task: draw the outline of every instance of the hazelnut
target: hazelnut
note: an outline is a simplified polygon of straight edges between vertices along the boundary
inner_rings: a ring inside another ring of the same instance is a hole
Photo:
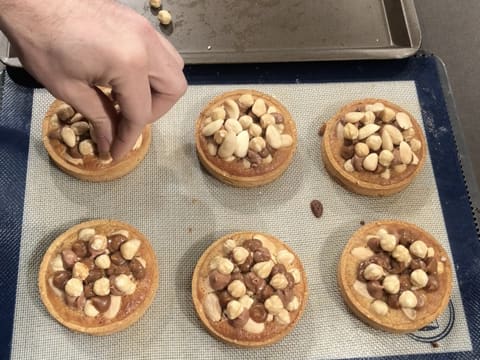
[[[409,263],[411,260],[411,256],[409,251],[405,246],[401,245],[397,245],[393,251],[392,253],[392,257],[396,259],[398,262]]]
[[[161,2],[163,1],[159,0],[150,0],[149,3],[151,7],[157,9],[161,7]]]
[[[368,155],[369,155],[370,150],[367,144],[363,143],[364,142],[360,142],[355,145],[355,152],[357,156],[361,157],[365,157]]]
[[[107,240],[106,236],[99,234],[95,234],[97,235],[94,235],[90,238],[89,243],[90,248],[95,251],[102,251],[106,249],[107,245]]]
[[[380,232],[380,244],[381,248],[385,251],[391,252],[394,250],[397,243],[396,237],[394,235],[382,232],[381,234]]]
[[[277,254],[277,259],[278,263],[282,264],[286,266],[291,265],[293,262],[295,258],[293,254],[287,250],[279,250]]]
[[[217,262],[217,266],[216,270],[225,275],[227,275],[231,274],[234,268],[234,264],[229,260],[225,258],[219,258]]]
[[[262,135],[262,131],[263,131],[260,125],[256,123],[252,123],[248,129],[248,132],[251,137],[259,137]]]
[[[210,272],[209,277],[209,282],[212,289],[217,290],[221,290],[225,288],[229,283],[231,279],[231,278],[230,274],[223,274],[217,270],[214,270]]]
[[[391,294],[396,294],[399,292],[400,288],[400,281],[398,276],[396,275],[387,275],[383,281],[383,286],[385,291]]]
[[[89,269],[87,265],[81,262],[78,262],[74,264],[72,271],[72,276],[75,278],[77,278],[83,281],[84,280],[88,277],[89,273]]]
[[[398,300],[401,307],[408,308],[415,308],[417,305],[417,299],[415,295],[412,291],[408,290],[401,293]]]
[[[276,123],[273,115],[268,113],[264,113],[260,118],[260,126],[265,129],[270,125],[272,125]]]
[[[283,308],[283,303],[279,296],[277,295],[272,295],[267,299],[265,300],[264,305],[268,312],[273,315],[277,315]]]
[[[274,264],[272,260],[267,260],[269,261],[260,262],[255,264],[252,268],[253,272],[259,277],[263,279],[265,279],[269,276]]]
[[[168,25],[171,23],[172,19],[172,17],[169,11],[165,10],[160,10],[157,16],[157,17],[159,21],[162,25]]]
[[[91,300],[90,299],[86,301],[84,308],[84,313],[89,317],[96,317],[99,313],[99,312],[93,304]]]
[[[226,310],[227,317],[231,320],[232,320],[238,317],[243,311],[244,310],[242,305],[239,301],[235,300],[231,300],[227,305]]]
[[[110,294],[110,281],[106,278],[100,278],[94,282],[93,289],[93,291],[96,295],[101,296],[106,296]]]
[[[239,298],[245,295],[246,293],[246,288],[244,283],[240,280],[234,280],[228,285],[227,289],[230,294],[235,298]]]
[[[259,136],[252,138],[249,142],[249,149],[258,153],[260,153],[266,146],[266,142],[264,138],[260,136]]]
[[[368,280],[379,280],[384,274],[383,268],[380,266],[374,263],[368,265],[365,269],[363,273],[364,278]]]
[[[289,312],[285,309],[283,309],[279,311],[279,313],[275,315],[275,321],[282,325],[288,325],[290,322],[291,321]]]
[[[247,115],[244,115],[240,117],[238,121],[244,130],[248,129],[253,123],[253,120],[251,116]]]
[[[424,258],[427,256],[428,248],[426,244],[422,241],[420,240],[416,240],[418,241],[414,241],[410,246],[409,249],[412,254],[418,257],[423,259]]]
[[[252,95],[250,94],[242,94],[238,100],[239,105],[244,108],[248,108],[252,106],[254,103],[254,99]]]
[[[343,134],[345,139],[352,140],[354,140],[358,138],[358,128],[354,125],[351,123],[347,123],[344,127]]]
[[[138,239],[132,239],[127,241],[120,246],[120,250],[121,254],[124,259],[129,260],[133,259],[140,247],[141,243],[142,242]]]
[[[289,311],[295,311],[299,309],[300,305],[298,298],[295,295],[292,300],[287,304],[286,309]]]
[[[273,288],[278,289],[285,289],[288,285],[288,281],[285,275],[280,273],[278,273],[274,275],[270,281],[270,284]]]
[[[377,314],[381,316],[383,316],[387,315],[388,311],[388,306],[384,301],[380,300],[376,300],[372,302],[371,306],[373,311]]]
[[[372,134],[374,135],[371,135],[365,140],[366,144],[372,151],[376,151],[380,149],[382,145],[382,140],[380,136],[376,134]]]
[[[295,268],[294,268],[290,270],[289,269],[289,273],[293,276],[294,282],[296,284],[300,283],[301,281],[301,274],[299,269]]]
[[[65,270],[63,263],[62,256],[59,254],[53,258],[53,259],[50,264],[50,266],[53,272],[61,271]]]
[[[249,310],[253,304],[254,302],[254,301],[251,297],[247,295],[242,295],[238,300],[242,305],[244,309],[245,309]]]
[[[102,254],[95,259],[95,264],[98,268],[103,269],[107,269],[109,268],[111,264],[111,260],[109,256],[106,254]]]
[[[66,282],[65,286],[65,290],[66,294],[73,297],[77,297],[81,295],[83,291],[83,281],[78,278],[71,278]]]
[[[232,252],[233,256],[233,260],[238,264],[243,264],[246,260],[248,257],[250,253],[247,249],[241,246],[237,247],[235,247]]]
[[[252,107],[252,111],[255,116],[260,117],[267,112],[267,108],[264,100],[260,98],[256,99]]]
[[[120,274],[114,278],[114,284],[115,288],[124,293],[127,295],[130,295],[134,293],[136,288],[136,284],[126,275],[124,274]]]
[[[422,288],[426,286],[429,280],[427,273],[423,270],[422,269],[418,269],[413,271],[410,275],[410,280],[413,286],[420,288]]]

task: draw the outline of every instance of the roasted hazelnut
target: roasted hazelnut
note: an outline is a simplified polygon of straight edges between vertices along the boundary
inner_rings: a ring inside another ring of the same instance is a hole
[[[111,258],[111,262],[115,265],[121,265],[125,263],[126,261],[122,256],[120,252],[118,251],[114,253],[109,257]]]
[[[214,270],[210,272],[209,277],[209,281],[212,288],[212,289],[217,290],[216,291],[225,289],[230,282],[231,278],[231,275],[229,275],[223,274],[217,270]]]
[[[258,294],[259,293],[264,289],[266,285],[266,281],[263,279],[259,277],[254,273],[252,272],[248,272],[244,277],[244,281],[247,289],[253,292]]]
[[[145,269],[141,263],[135,258],[133,259],[132,259],[129,265],[129,267],[131,272],[135,278],[135,279],[140,280],[144,278],[145,276]]]
[[[88,252],[87,245],[84,241],[80,240],[76,240],[72,245],[72,250],[79,258],[83,258],[88,256]]]
[[[91,298],[92,303],[98,311],[102,313],[107,311],[108,310],[110,306],[111,300],[110,296],[95,296]]]
[[[232,320],[229,320],[230,323],[233,327],[238,328],[244,328],[242,327],[246,324],[250,317],[249,314],[249,310],[245,309],[244,309],[242,313],[239,316]]]
[[[72,277],[70,272],[68,271],[58,271],[54,273],[52,281],[54,286],[63,291],[68,280]]]
[[[379,281],[375,280],[373,281],[368,281],[367,284],[367,288],[368,292],[373,298],[378,299],[382,299],[383,297],[383,287]]]
[[[267,261],[271,259],[271,257],[270,253],[268,249],[264,247],[260,247],[260,248],[254,251],[253,255],[253,259],[255,263],[263,262]]]
[[[120,234],[116,234],[111,236],[108,238],[108,249],[113,253],[119,250],[121,245],[128,240],[126,237]]]
[[[245,240],[242,245],[246,248],[251,251],[254,251],[262,247],[263,246],[261,241],[257,239],[247,239],[249,240]]]
[[[257,303],[253,305],[252,305],[249,311],[250,318],[254,321],[258,323],[262,323],[266,321],[268,315],[267,311],[262,303]]]

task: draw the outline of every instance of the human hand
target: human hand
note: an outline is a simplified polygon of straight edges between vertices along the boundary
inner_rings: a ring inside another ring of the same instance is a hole
[[[111,0],[68,1],[62,0],[46,0],[40,5],[35,0],[0,0],[0,27],[18,50],[20,59],[25,68],[56,97],[68,103],[90,120],[94,128],[99,154],[110,152],[114,159],[120,159],[131,149],[147,123],[153,122],[166,113],[186,91],[186,81],[182,71],[184,63],[181,57],[170,43],[151,26],[147,20],[132,10]],[[97,89],[96,85],[109,86],[122,111],[122,118],[117,118],[113,106],[106,96]]]

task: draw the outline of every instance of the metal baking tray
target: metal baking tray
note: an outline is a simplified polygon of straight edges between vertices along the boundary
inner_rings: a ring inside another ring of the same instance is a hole
[[[132,8],[144,16],[161,32],[166,35],[181,53],[187,64],[206,63],[282,62],[293,61],[403,58],[414,54],[421,45],[421,33],[413,0],[241,0],[162,0],[162,8],[172,13],[173,21],[169,26],[161,26],[156,17],[158,10],[151,9],[148,0],[121,0],[120,2]],[[9,57],[14,57],[13,51],[8,51]]]

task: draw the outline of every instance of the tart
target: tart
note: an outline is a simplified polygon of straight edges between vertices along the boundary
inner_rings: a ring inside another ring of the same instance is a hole
[[[89,121],[69,105],[60,100],[55,100],[50,106],[44,118],[42,126],[42,136],[44,145],[50,157],[57,166],[66,173],[79,179],[96,182],[107,181],[117,179],[131,172],[144,158],[149,148],[151,140],[151,126],[147,125],[130,152],[121,160],[115,161],[109,156],[99,156],[93,134],[93,129]],[[114,103],[117,113],[121,116],[119,107],[112,98],[110,89],[101,88]]]
[[[452,287],[452,268],[446,252],[433,236],[413,224],[397,221],[378,221],[364,225],[349,240],[341,256],[337,274],[338,284],[345,302],[355,315],[368,324],[376,328],[395,333],[406,333],[415,331],[429,324],[442,314],[448,304]]]
[[[213,243],[200,258],[194,271],[192,283],[192,293],[195,309],[202,323],[211,334],[223,341],[241,347],[260,347],[272,344],[280,340],[294,328],[303,313],[307,300],[307,280],[302,264],[297,256],[287,245],[270,235],[252,232],[239,232],[224,236]]]
[[[411,114],[393,103],[380,99],[365,99],[353,102],[345,106],[332,118],[324,125],[321,149],[323,161],[326,169],[331,176],[348,190],[359,194],[371,196],[386,196],[399,192],[408,186],[422,169],[426,158],[426,140],[418,123]]]
[[[297,135],[296,126],[288,110],[277,100],[266,94],[253,90],[235,90],[220,95],[207,104],[196,121],[195,137],[197,154],[201,163],[209,173],[224,183],[239,187],[254,187],[270,183],[279,177],[287,168],[291,162],[296,149],[297,141]]]
[[[153,301],[158,285],[158,268],[154,250],[144,235],[130,225],[112,220],[94,220],[76,225],[68,230],[53,241],[43,258],[39,272],[39,289],[41,298],[49,313],[59,322],[71,330],[94,335],[106,335],[125,329],[141,317]]]

